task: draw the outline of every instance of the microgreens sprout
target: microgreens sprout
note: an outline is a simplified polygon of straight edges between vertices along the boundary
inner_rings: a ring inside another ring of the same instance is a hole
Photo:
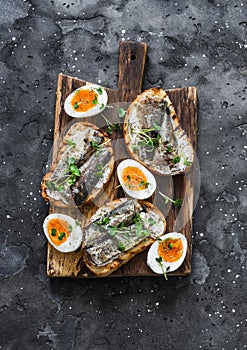
[[[116,124],[111,123],[101,112],[101,115],[105,121],[107,125],[107,132],[110,136],[111,135],[113,131],[117,131],[119,128],[119,124],[116,123]]]
[[[100,87],[95,90],[97,91],[99,95],[102,95],[103,93],[102,87]]]
[[[96,150],[97,151],[101,150],[102,148],[102,144],[95,143],[94,141],[90,141],[90,146]]]
[[[97,221],[96,224],[99,225],[105,225],[109,223],[110,221],[111,220],[107,217],[104,217],[101,221]]]
[[[180,156],[176,156],[178,157],[173,158],[172,161],[173,164],[176,164],[180,162]]]
[[[189,161],[185,159],[184,162],[185,167],[186,166],[190,166],[193,162]]]
[[[51,181],[46,181],[46,185],[49,190],[52,191],[56,191],[61,192],[65,189],[65,185],[67,184],[71,186],[72,185],[76,182],[77,178],[81,176],[81,172],[77,166],[75,164],[76,161],[74,157],[69,157],[66,161],[66,168],[65,173],[61,176],[53,178]]]
[[[136,128],[132,127],[132,131],[138,135],[140,140],[138,141],[138,145],[141,146],[149,146],[149,150],[146,152],[152,152],[157,145],[159,144],[159,140],[161,139],[161,134],[160,136],[159,131],[162,129],[155,123],[153,123],[153,127],[151,128],[144,129]]]
[[[75,222],[75,226],[81,226],[82,224],[82,222],[76,219]]]
[[[107,163],[104,167],[102,164],[98,164],[97,166],[97,170],[98,170],[95,174],[101,178],[103,177],[103,173],[107,165]]]
[[[75,147],[76,145],[76,143],[69,139],[66,139],[65,141],[67,145],[72,146],[70,147]]]
[[[182,202],[182,199],[179,199],[173,200],[166,195],[161,192],[159,192],[159,193],[163,199],[165,204],[166,204],[170,201],[171,202],[176,206],[178,207],[181,206]]]
[[[92,102],[94,105],[98,104],[98,95],[95,95],[94,97],[94,101],[93,99]]]
[[[122,108],[119,108],[118,110],[118,114],[119,118],[123,118],[125,116],[126,112],[127,111]]]
[[[163,274],[165,278],[165,280],[168,280],[167,273],[170,269],[170,266],[167,267],[166,270],[164,268],[162,262],[162,257],[158,256],[160,257],[156,258],[156,260],[159,264],[161,268]]]

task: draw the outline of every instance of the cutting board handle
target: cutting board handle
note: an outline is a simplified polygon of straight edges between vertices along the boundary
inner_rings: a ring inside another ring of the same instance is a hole
[[[142,83],[144,72],[144,68],[146,59],[147,49],[147,44],[142,42],[121,41],[119,45],[119,73],[118,92],[119,102],[132,102],[141,91],[142,87]]]

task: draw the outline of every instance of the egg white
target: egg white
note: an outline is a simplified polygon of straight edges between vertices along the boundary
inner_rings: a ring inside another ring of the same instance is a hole
[[[43,229],[46,236],[46,237],[51,245],[57,250],[64,253],[70,252],[74,251],[80,247],[82,243],[82,229],[81,227],[77,225],[75,227],[75,220],[71,217],[67,215],[57,213],[53,213],[53,214],[48,215],[44,221],[43,225]],[[73,229],[70,233],[65,242],[60,244],[59,246],[53,243],[50,238],[48,231],[48,222],[52,219],[53,219],[56,218],[64,220],[70,225],[74,228]]]
[[[157,186],[156,181],[152,173],[141,164],[138,162],[132,159],[128,159],[124,160],[118,165],[117,170],[117,174],[120,184],[121,184],[124,191],[129,197],[133,198],[140,199],[140,200],[149,198],[155,191]],[[137,191],[135,190],[129,189],[123,182],[122,177],[122,173],[124,169],[129,166],[139,168],[144,174],[146,177],[149,184],[147,188],[142,190]]]
[[[98,85],[94,84],[87,84],[77,89],[70,94],[66,99],[64,105],[65,112],[70,116],[76,118],[90,117],[98,114],[102,112],[106,106],[108,101],[108,96],[106,90],[102,87]],[[98,104],[97,104],[93,107],[87,111],[83,112],[78,112],[72,107],[71,102],[77,90],[89,90],[87,89],[92,89],[98,96]],[[98,87],[102,89],[102,94],[99,94],[97,91]],[[103,103],[104,107],[100,108]]]
[[[173,262],[167,262],[162,259],[161,263],[165,272],[168,267],[169,267],[168,273],[176,270],[180,267],[184,260],[187,252],[187,248],[188,246],[186,237],[182,234],[177,232],[171,232],[159,237],[162,241],[168,238],[177,239],[181,239],[183,248],[183,252],[182,255],[177,261]],[[155,273],[160,274],[164,274],[160,265],[156,260],[156,258],[159,258],[158,251],[158,247],[161,241],[157,241],[153,243],[148,252],[147,257],[147,264]]]

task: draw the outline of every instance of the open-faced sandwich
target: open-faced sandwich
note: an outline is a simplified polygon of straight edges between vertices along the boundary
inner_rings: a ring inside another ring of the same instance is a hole
[[[166,92],[159,88],[151,88],[138,95],[136,99],[130,105],[126,114],[124,122],[124,136],[127,148],[132,158],[142,163],[157,174],[164,175],[174,175],[185,172],[190,167],[193,162],[194,156],[193,148],[189,139],[179,123],[175,110]]]
[[[63,207],[70,206],[75,206],[80,207],[90,202],[97,197],[109,180],[111,176],[114,166],[113,152],[110,140],[105,133],[96,126],[90,123],[84,122],[78,122],[72,125],[64,137],[55,163],[53,163],[49,171],[44,177],[41,185],[42,197],[55,205]]]
[[[84,259],[87,266],[93,273],[99,277],[107,276],[129,261],[137,254],[147,249],[159,236],[163,235],[166,228],[166,222],[161,212],[154,206],[150,203],[145,201],[139,201],[135,199],[125,198],[120,198],[109,203],[102,207],[92,216],[90,224],[84,228],[84,242],[85,246],[84,251],[85,255]]]

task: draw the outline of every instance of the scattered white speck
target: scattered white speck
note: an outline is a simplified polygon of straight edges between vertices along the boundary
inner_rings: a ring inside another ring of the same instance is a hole
[[[6,215],[7,220],[8,219],[11,219],[11,216],[10,215]]]

